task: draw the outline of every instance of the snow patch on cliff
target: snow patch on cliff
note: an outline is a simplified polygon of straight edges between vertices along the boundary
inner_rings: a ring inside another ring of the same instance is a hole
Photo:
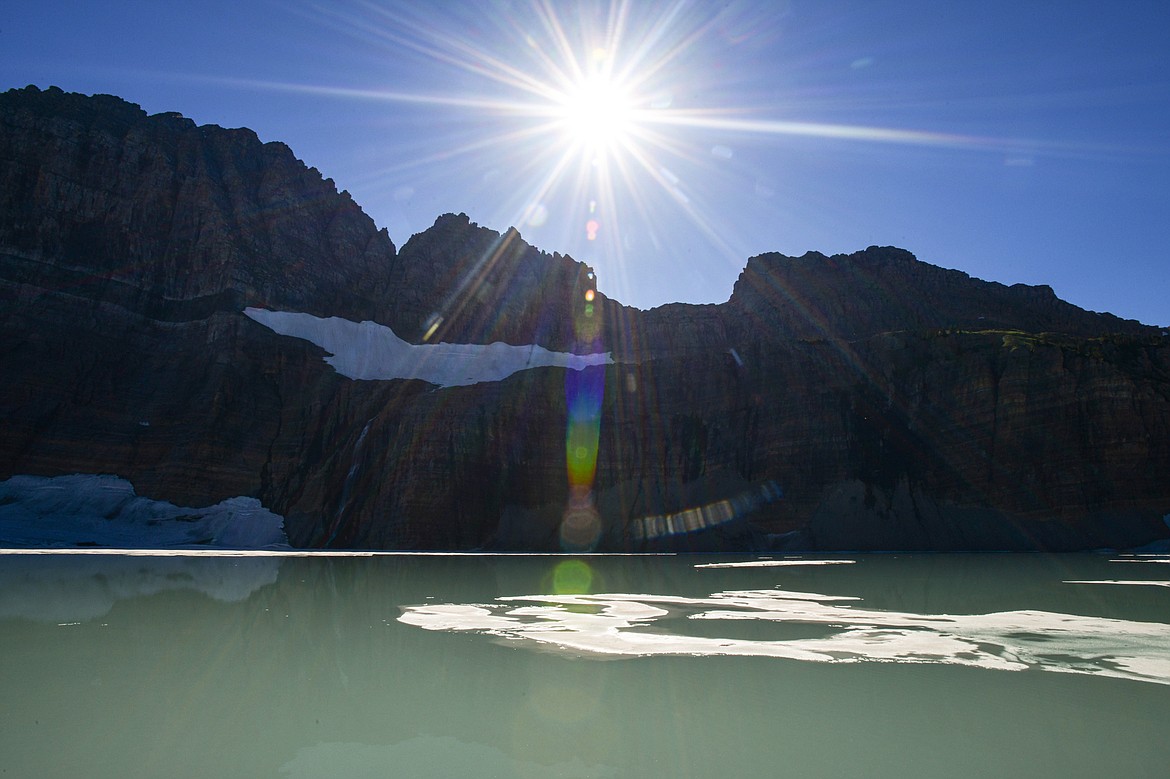
[[[539,367],[563,367],[575,370],[614,362],[611,353],[576,354],[552,351],[537,345],[516,346],[498,342],[490,344],[411,344],[401,339],[388,327],[369,321],[357,323],[337,317],[321,318],[306,313],[273,311],[250,307],[242,313],[279,334],[308,340],[330,354],[325,360],[339,373],[351,379],[371,380],[420,379],[442,387],[465,386],[479,383],[500,381],[519,371]]]
[[[265,509],[256,498],[233,497],[207,508],[187,508],[138,496],[130,482],[112,475],[77,474],[54,477],[18,475],[0,483],[0,546],[88,546],[110,548],[289,548],[281,517]]]

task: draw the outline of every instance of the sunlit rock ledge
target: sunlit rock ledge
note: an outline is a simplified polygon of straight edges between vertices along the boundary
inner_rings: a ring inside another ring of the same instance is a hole
[[[188,548],[289,549],[282,518],[264,508],[256,498],[234,497],[204,508],[189,508],[139,496],[130,482],[113,475],[76,474],[54,477],[18,475],[0,483],[0,546],[17,547]]]
[[[499,342],[488,344],[412,344],[401,339],[388,327],[369,321],[355,322],[337,317],[322,318],[306,313],[278,311],[249,307],[242,313],[278,334],[306,340],[330,353],[325,359],[338,373],[351,379],[372,380],[419,379],[444,387],[463,386],[500,381],[519,371],[541,367],[563,367],[579,371],[590,366],[613,364],[612,353],[578,354],[552,351],[535,344],[519,346]]]

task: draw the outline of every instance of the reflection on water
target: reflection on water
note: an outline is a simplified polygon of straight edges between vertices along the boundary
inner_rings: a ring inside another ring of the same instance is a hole
[[[940,776],[1161,776],[1170,754],[1163,730],[1170,717],[1170,566],[1146,558],[1123,566],[1104,557],[1003,555],[865,556],[845,560],[660,557],[424,556],[26,555],[0,555],[0,771],[17,776],[666,776],[774,775],[777,764],[793,775]]]
[[[120,600],[152,595],[169,590],[191,590],[223,602],[243,601],[258,589],[276,582],[280,560],[270,556],[228,557],[170,554],[163,556],[67,556],[14,555],[5,557],[0,573],[0,618],[21,617],[37,621],[90,620],[104,615]]]

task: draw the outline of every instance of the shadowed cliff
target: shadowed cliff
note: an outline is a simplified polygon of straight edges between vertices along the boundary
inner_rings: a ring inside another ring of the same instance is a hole
[[[703,306],[675,304],[640,312],[605,298],[585,264],[529,246],[513,228],[501,234],[449,213],[397,249],[348,196],[278,143],[261,143],[251,131],[198,126],[176,114],[150,115],[118,98],[30,88],[0,94],[0,419],[0,476],[111,472],[130,480],[141,495],[199,507],[244,494],[284,517],[291,541],[308,547],[560,549],[572,493],[565,450],[577,386],[596,386],[596,465],[590,497],[600,524],[588,545],[603,549],[996,549],[1132,547],[1170,536],[1170,346],[1163,330],[1071,306],[1046,287],[1006,286],[925,264],[903,249],[873,247],[850,255],[750,258],[727,303]],[[614,364],[589,368],[532,367],[498,381],[443,388],[415,379],[352,380],[338,374],[309,340],[280,335],[242,314],[247,306],[380,323],[412,344],[536,344],[560,351],[611,351]]]

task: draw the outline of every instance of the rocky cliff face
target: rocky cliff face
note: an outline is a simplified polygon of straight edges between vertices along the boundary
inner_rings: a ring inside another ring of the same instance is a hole
[[[113,472],[146,496],[192,507],[248,495],[284,517],[291,541],[306,547],[556,549],[565,544],[611,549],[986,549],[1130,547],[1170,535],[1170,345],[1159,329],[1071,307],[1044,287],[1006,287],[922,263],[903,250],[873,247],[849,256],[752,257],[727,304],[632,310],[596,294],[591,268],[449,214],[397,250],[351,200],[280,144],[262,144],[250,131],[198,126],[175,114],[151,116],[117,98],[27,89],[0,94],[0,476]],[[583,369],[533,367],[497,381],[441,388],[416,379],[350,380],[333,371],[313,342],[276,333],[241,313],[249,306],[379,322],[410,343],[537,344],[561,351],[611,351],[613,364]],[[582,535],[564,531],[584,510],[594,524]]]
[[[7,280],[44,285],[92,300],[113,303],[156,320],[199,320],[215,310],[235,310],[244,302],[363,318],[372,316],[388,295],[395,247],[346,194],[295,159],[283,143],[262,144],[251,131],[198,126],[175,113],[149,117],[136,106],[106,95],[91,97],[31,88],[2,95],[0,146],[2,173],[0,238]]]

